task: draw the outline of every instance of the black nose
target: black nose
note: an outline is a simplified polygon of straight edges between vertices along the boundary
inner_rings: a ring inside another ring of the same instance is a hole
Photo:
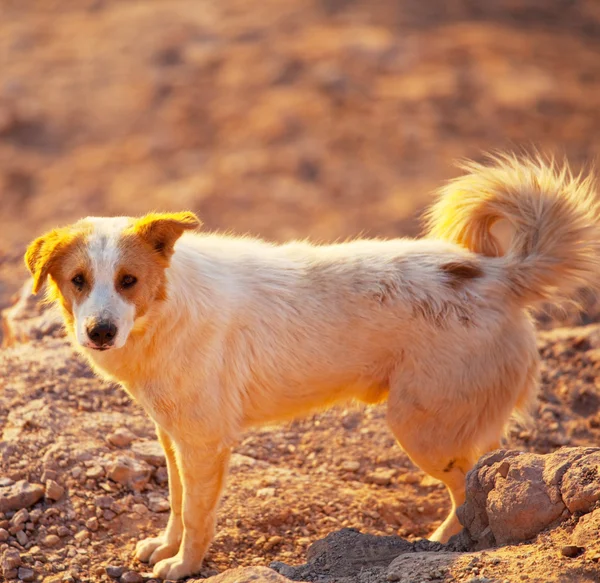
[[[107,320],[96,320],[89,324],[86,329],[88,336],[93,343],[99,347],[110,345],[117,333],[117,328],[113,323]]]

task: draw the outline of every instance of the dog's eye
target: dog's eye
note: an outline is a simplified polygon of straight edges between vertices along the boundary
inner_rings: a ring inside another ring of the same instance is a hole
[[[80,291],[81,291],[85,283],[85,280],[83,276],[84,275],[78,274],[77,275],[73,277],[71,281],[72,281],[73,285]]]
[[[121,286],[126,289],[132,287],[137,282],[137,278],[134,276],[130,275],[126,275],[122,277],[121,282]]]

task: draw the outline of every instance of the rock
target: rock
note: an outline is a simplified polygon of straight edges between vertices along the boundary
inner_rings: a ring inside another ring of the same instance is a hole
[[[164,451],[159,441],[155,440],[150,440],[148,441],[143,441],[137,442],[132,445],[131,450],[134,454],[136,458],[157,467],[166,466],[166,460]]]
[[[392,469],[384,468],[378,468],[373,472],[371,472],[366,475],[366,481],[379,485],[389,485],[396,474],[396,470]]]
[[[20,567],[18,570],[18,578],[22,581],[29,582],[34,580],[35,576],[33,569],[24,567]]]
[[[588,513],[600,498],[600,477],[599,473],[600,465],[600,450],[581,458],[578,463],[571,466],[565,472],[561,487],[563,499],[565,504],[571,513]]]
[[[566,519],[574,512],[587,512],[600,497],[600,481],[597,470],[600,460],[600,451],[596,448],[563,448],[551,454],[543,455],[499,450],[482,457],[467,477],[467,501],[457,511],[458,516],[477,548],[515,543],[530,540],[541,531]]]
[[[9,537],[9,534],[7,530],[3,528],[0,528],[0,543],[7,541]]]
[[[153,512],[165,512],[170,510],[170,505],[167,499],[161,496],[150,496],[149,499],[149,509]]]
[[[86,477],[92,479],[96,480],[101,478],[105,475],[105,471],[103,467],[99,465],[97,465],[90,467],[86,472]]]
[[[112,445],[116,447],[123,448],[128,446],[131,442],[138,437],[126,428],[119,428],[114,432],[108,435],[106,439]]]
[[[22,563],[21,558],[19,553],[16,549],[12,548],[8,548],[3,554],[0,563],[2,569],[2,573],[8,578],[8,572],[13,571],[20,567]]]
[[[341,466],[340,466],[343,471],[355,472],[359,470],[360,468],[360,463],[356,461],[348,460],[343,462],[342,462]]]
[[[90,538],[90,534],[87,530],[83,529],[74,534],[74,538],[76,541],[80,543]]]
[[[112,578],[117,578],[121,577],[125,570],[125,567],[121,566],[107,566],[105,570],[107,575]]]
[[[61,541],[60,542],[60,538],[56,535],[54,534],[50,534],[46,536],[45,536],[43,540],[43,542],[44,546],[49,547],[55,547],[59,545]]]
[[[115,500],[110,496],[97,496],[94,501],[97,507],[102,509],[106,509],[110,508],[112,504],[114,504]]]
[[[282,576],[274,570],[266,567],[243,567],[229,570],[217,575],[203,580],[203,583],[290,583],[289,579]]]
[[[16,533],[16,537],[19,543],[23,546],[25,546],[29,540],[27,534],[23,531],[21,530]]]
[[[44,494],[44,487],[38,484],[32,484],[24,480],[20,480],[11,485],[0,487],[0,512],[6,512],[12,510],[17,510],[31,506],[40,500]]]
[[[572,545],[566,545],[561,548],[561,555],[570,558],[574,558],[578,556],[584,552],[586,548],[580,546]]]
[[[149,481],[151,476],[151,467],[145,462],[124,456],[120,456],[107,467],[107,474],[110,479],[120,484],[128,487],[135,491],[142,491]]]
[[[437,553],[427,552],[417,552],[415,553],[403,554],[392,561],[386,571],[386,581],[405,583],[414,583],[431,579],[436,578],[438,573],[443,574],[453,562],[461,556],[461,553],[453,552],[441,552]]]
[[[97,531],[99,527],[98,519],[95,517],[91,517],[91,518],[87,520],[85,524],[88,529],[93,532]]]
[[[139,573],[133,571],[129,571],[125,573],[120,577],[120,583],[143,583],[144,579]]]
[[[56,501],[60,500],[63,496],[65,491],[64,487],[63,487],[53,480],[49,479],[46,483],[46,498],[51,500]]]
[[[17,526],[26,523],[29,519],[29,513],[26,508],[22,508],[22,509],[15,513],[10,522],[13,526]]]
[[[274,496],[276,491],[275,488],[271,487],[264,487],[266,488],[261,488],[256,491],[256,496],[260,498],[269,498]]]

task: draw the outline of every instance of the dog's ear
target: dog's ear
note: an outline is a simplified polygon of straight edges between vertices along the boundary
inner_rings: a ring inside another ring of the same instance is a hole
[[[172,255],[175,243],[186,230],[192,230],[198,228],[201,224],[201,222],[194,213],[187,211],[176,213],[151,213],[137,220],[134,225],[134,231],[143,239],[151,245],[154,250],[167,259]]]
[[[56,229],[34,240],[28,247],[24,258],[26,265],[33,277],[33,293],[37,294],[42,286],[65,246],[70,239],[67,234],[63,229]]]

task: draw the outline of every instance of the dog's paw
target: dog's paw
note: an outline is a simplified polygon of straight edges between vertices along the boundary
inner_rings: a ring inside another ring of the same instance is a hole
[[[170,558],[176,555],[179,549],[179,544],[169,544],[165,543],[155,548],[150,557],[148,562],[151,567],[164,559]]]
[[[176,555],[176,556],[162,560],[155,565],[153,569],[153,574],[155,577],[169,580],[178,580],[198,573],[201,569],[202,561],[198,564],[184,561],[180,555]]]
[[[135,552],[136,558],[142,562],[148,562],[156,549],[165,545],[165,541],[163,537],[154,537],[142,540],[137,543]]]

